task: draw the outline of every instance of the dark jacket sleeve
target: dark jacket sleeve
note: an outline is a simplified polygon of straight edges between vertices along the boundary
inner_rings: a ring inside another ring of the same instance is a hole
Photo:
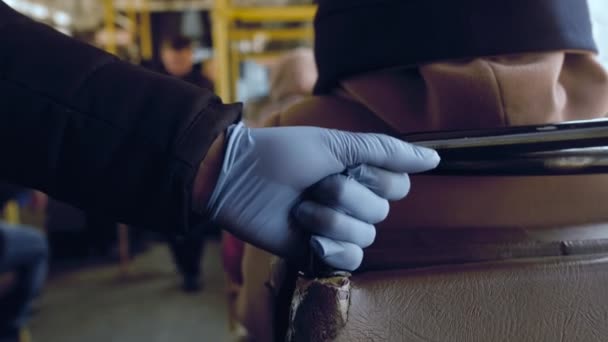
[[[213,94],[181,81],[166,77],[120,61],[113,56],[63,35],[46,26],[36,23],[14,11],[0,0],[0,179],[43,190],[54,197],[93,212],[105,214],[119,221],[159,230],[183,231],[205,220],[191,211],[191,190],[198,166],[214,139],[229,125],[240,119],[241,105],[225,105]]]

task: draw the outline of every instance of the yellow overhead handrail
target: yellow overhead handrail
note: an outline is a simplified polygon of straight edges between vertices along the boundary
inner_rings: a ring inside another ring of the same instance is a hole
[[[292,6],[260,7],[231,7],[226,13],[230,19],[237,20],[262,22],[283,21],[307,21],[313,19],[317,9],[316,5],[304,5],[302,6]]]
[[[290,28],[263,28],[247,29],[239,27],[238,22],[268,23],[279,22],[291,23],[296,22],[307,23],[311,24],[314,18],[317,9],[316,5],[302,5],[267,7],[243,7],[231,6],[229,0],[216,0],[212,12],[214,51],[216,62],[218,78],[216,82],[216,92],[227,102],[237,100],[236,85],[238,78],[238,67],[242,60],[261,55],[260,53],[243,53],[238,51],[236,42],[255,39],[261,37],[270,41],[288,41],[293,40],[312,41],[314,37],[314,31],[312,25],[308,25]],[[267,55],[276,54],[276,51]]]
[[[309,27],[289,29],[268,29],[264,30],[235,28],[230,31],[230,38],[233,40],[250,40],[260,36],[272,40],[312,40],[314,33],[313,27]]]
[[[141,57],[145,60],[150,60],[153,56],[153,47],[151,27],[151,21],[148,0],[128,0],[126,11],[127,16],[132,26],[128,28],[134,42],[139,42],[139,49]],[[104,14],[104,31],[107,36],[104,45],[104,49],[108,52],[114,54],[118,52],[116,36],[117,32],[115,24],[116,16],[115,0],[103,0]]]

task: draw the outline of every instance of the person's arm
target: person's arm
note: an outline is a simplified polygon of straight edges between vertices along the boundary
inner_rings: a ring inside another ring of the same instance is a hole
[[[110,55],[58,33],[17,13],[0,1],[0,146],[0,178],[44,191],[56,198],[96,212],[100,212],[119,220],[149,228],[181,231],[206,219],[201,214],[192,214],[192,185],[199,168],[209,171],[209,165],[221,164],[221,156],[216,154],[205,163],[201,163],[211,145],[229,125],[239,120],[241,105],[225,105],[212,93],[180,81],[153,73],[121,61]],[[202,182],[212,188],[212,182]]]
[[[403,198],[410,189],[407,173],[424,171],[438,166],[439,157],[435,151],[417,147],[384,135],[351,133],[311,127],[290,127],[249,129],[242,123],[231,125],[240,118],[241,105],[224,105],[216,96],[199,88],[134,67],[100,51],[65,37],[14,12],[0,3],[0,178],[43,190],[56,197],[128,223],[134,223],[146,228],[185,231],[208,218],[242,239],[278,255],[303,262],[310,247],[325,263],[340,269],[355,270],[361,262],[364,250],[375,238],[375,225],[388,215],[389,201]]]

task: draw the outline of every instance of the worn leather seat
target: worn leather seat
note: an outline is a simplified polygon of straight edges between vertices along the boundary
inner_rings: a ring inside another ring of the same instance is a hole
[[[469,231],[446,233],[447,238],[436,243],[429,239],[418,248],[420,255],[414,258],[406,245],[402,258],[411,260],[411,266],[362,272],[349,276],[337,276],[333,278],[299,279],[290,308],[289,341],[551,341],[605,341],[608,335],[608,295],[604,288],[608,277],[608,225],[553,230],[533,237],[503,239],[502,243],[483,243],[485,233]],[[436,253],[436,257],[425,258],[425,249]],[[431,231],[410,236],[434,236]],[[448,238],[460,234],[464,238]],[[442,234],[446,230],[434,232]]]
[[[608,278],[608,254],[528,259],[458,265],[440,266],[409,270],[370,272],[353,276],[347,324],[340,331],[335,341],[409,341],[413,342],[432,341],[441,342],[456,341],[586,341],[605,341],[608,337],[608,295],[606,289]],[[313,322],[310,329],[317,329]]]

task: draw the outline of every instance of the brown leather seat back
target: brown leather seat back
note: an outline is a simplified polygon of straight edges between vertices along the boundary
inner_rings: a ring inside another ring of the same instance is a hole
[[[608,341],[608,254],[583,257],[566,257],[533,259],[454,266],[444,266],[413,270],[370,272],[353,276],[347,322],[335,341],[433,341],[437,342],[474,341],[590,341]],[[320,329],[315,324],[311,321],[311,329]]]

